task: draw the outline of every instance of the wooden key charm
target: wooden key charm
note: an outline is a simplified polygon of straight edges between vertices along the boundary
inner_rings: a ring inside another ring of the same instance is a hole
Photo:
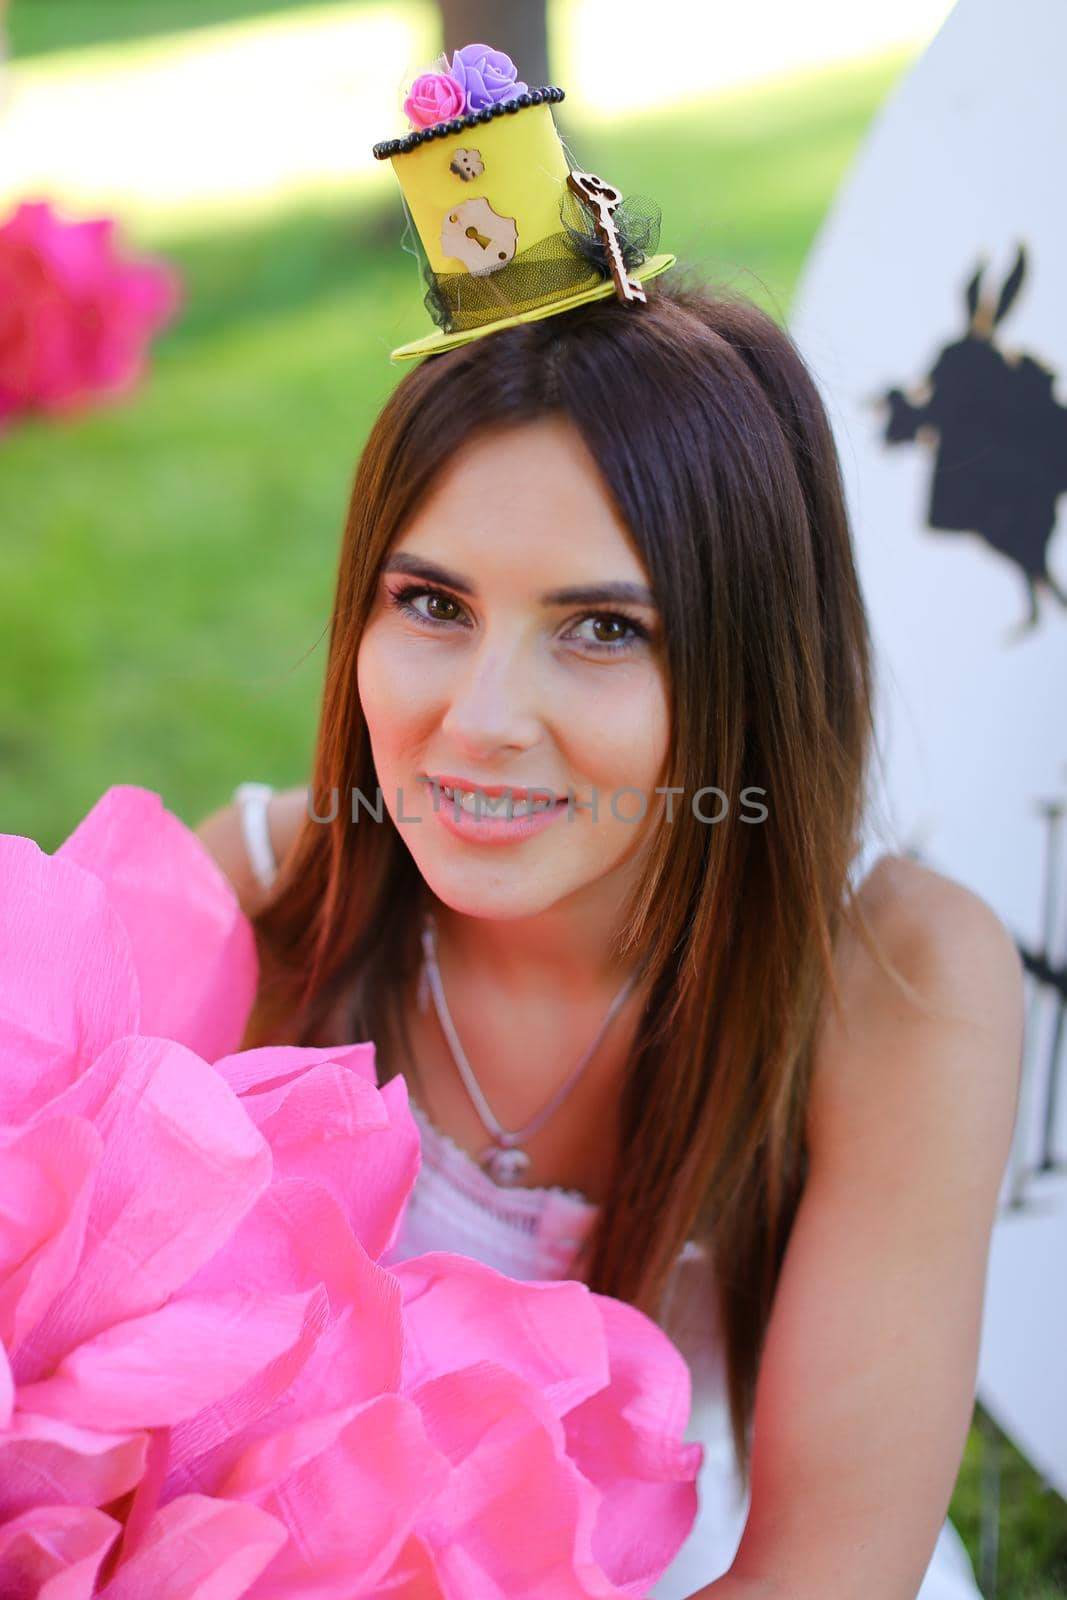
[[[617,230],[612,213],[622,198],[620,191],[590,172],[572,171],[568,175],[568,186],[593,208],[595,231],[606,247],[618,298],[627,302],[646,302],[646,295],[639,281],[628,273],[624,261]]]

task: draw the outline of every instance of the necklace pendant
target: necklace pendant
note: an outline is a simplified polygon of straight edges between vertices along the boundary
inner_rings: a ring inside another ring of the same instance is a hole
[[[518,1184],[521,1174],[530,1166],[530,1158],[525,1152],[517,1148],[504,1148],[492,1144],[480,1154],[480,1163],[497,1184],[504,1186],[514,1186]]]

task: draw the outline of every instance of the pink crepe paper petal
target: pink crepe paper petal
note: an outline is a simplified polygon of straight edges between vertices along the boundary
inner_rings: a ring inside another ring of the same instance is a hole
[[[311,1345],[297,1349],[223,1402],[173,1429],[168,1495],[193,1489],[213,1494],[239,1454],[272,1431],[398,1389],[404,1340],[399,1287],[393,1274],[375,1264],[356,1240],[343,1214],[327,1193],[304,1179],[273,1184],[228,1243],[191,1281],[190,1290],[207,1295],[227,1286],[237,1287],[252,1299],[281,1287],[296,1288],[322,1280],[331,1300],[331,1323]]]
[[[164,1499],[191,1492],[216,1494],[236,1458],[257,1438],[268,1437],[302,1409],[299,1388],[304,1369],[313,1359],[329,1365],[331,1329],[320,1335],[317,1328],[308,1326],[303,1336],[285,1355],[227,1399],[204,1410],[172,1430],[168,1473],[163,1490]]]
[[[554,1281],[519,1283],[479,1263],[444,1252],[433,1252],[396,1264],[405,1302],[405,1368],[402,1392],[421,1394],[426,1379],[482,1359],[500,1363],[523,1378],[563,1418],[570,1457],[587,1481],[612,1497],[598,1515],[592,1548],[598,1565],[614,1583],[640,1594],[664,1572],[692,1527],[697,1509],[695,1479],[703,1458],[703,1445],[681,1441],[690,1415],[690,1373],[682,1355],[652,1319],[625,1303],[591,1293],[584,1284]]]
[[[375,1047],[371,1042],[326,1047],[278,1045],[257,1047],[222,1057],[215,1061],[215,1068],[235,1092],[243,1098],[271,1091],[303,1075],[313,1067],[322,1063],[335,1062],[344,1065],[373,1085],[375,1081]]]
[[[73,1275],[80,1258],[95,1175],[103,1151],[102,1139],[87,1120],[71,1117],[58,1117],[25,1129],[0,1128],[0,1338],[12,1352]]]
[[[285,1521],[294,1533],[291,1540],[251,1590],[248,1600],[291,1600],[295,1596],[315,1596],[317,1600],[351,1600],[352,1596],[371,1595],[407,1543],[416,1520],[448,1483],[448,1465],[426,1436],[417,1406],[400,1396],[384,1394],[345,1418],[331,1443],[307,1460],[307,1430],[293,1440],[293,1467],[277,1488],[256,1501]],[[262,1475],[276,1481],[279,1471],[278,1454],[285,1441],[274,1441],[262,1448],[272,1456],[267,1465],[253,1452],[235,1471],[227,1488],[237,1494],[247,1479],[251,1488]]]
[[[690,1532],[698,1510],[696,1479],[704,1458],[704,1445],[683,1440],[691,1410],[691,1375],[683,1356],[659,1326],[632,1305],[594,1293],[608,1343],[611,1379],[606,1388],[566,1414],[563,1420],[569,1457],[586,1478],[605,1493],[593,1543],[598,1562],[617,1580],[621,1573],[638,1575],[644,1588],[663,1574]]]
[[[419,1134],[404,1097],[398,1098],[395,1090],[386,1098],[372,1082],[340,1060],[326,1060],[274,1088],[242,1096],[242,1104],[271,1147],[276,1179],[310,1177],[336,1200],[366,1251],[377,1260],[396,1233],[422,1161]]]
[[[404,1392],[409,1392],[424,1381],[482,1360],[501,1361],[540,1391],[560,1416],[608,1384],[610,1373],[602,1317],[585,1283],[567,1280],[518,1281],[472,1258],[446,1251],[434,1251],[397,1263],[393,1270],[401,1286],[405,1321]]]
[[[353,1233],[347,1217],[329,1193],[309,1178],[275,1179],[222,1247],[188,1281],[185,1292],[213,1296],[231,1289],[253,1299],[263,1294],[304,1289],[323,1283],[329,1295],[332,1315],[352,1306],[369,1325],[367,1354],[376,1387],[388,1385],[393,1363],[380,1358],[382,1320],[400,1336],[400,1290],[393,1273],[374,1262]]]
[[[376,1595],[385,1600],[453,1600],[452,1592],[444,1588],[432,1553],[417,1533],[413,1533],[402,1548],[388,1574],[377,1586]]]
[[[90,1428],[75,1427],[64,1421],[19,1410],[15,1412],[8,1429],[0,1434],[0,1520],[17,1515],[37,1505],[83,1505],[104,1506],[130,1490],[137,1484],[144,1466],[147,1436],[144,1432],[110,1433]]]
[[[380,1088],[380,1094],[389,1114],[395,1141],[409,1146],[410,1152],[403,1165],[398,1164],[395,1176],[398,1187],[393,1196],[396,1209],[394,1224],[387,1237],[383,1239],[377,1252],[377,1259],[385,1260],[400,1236],[406,1205],[421,1167],[423,1158],[420,1133],[410,1108],[410,1100],[406,1080],[398,1073]],[[411,1179],[406,1189],[402,1189],[404,1173],[410,1163]]]
[[[685,1359],[666,1333],[650,1318],[627,1302],[590,1291],[607,1338],[611,1373],[610,1385],[600,1394],[602,1412],[615,1411],[635,1434],[650,1438],[680,1438],[689,1423],[691,1412],[691,1374]],[[567,1428],[577,1439],[579,1416],[572,1411]],[[589,1416],[598,1409],[587,1402]]]
[[[14,1405],[14,1380],[7,1353],[2,1342],[0,1342],[0,1428],[10,1428]]]
[[[303,1419],[290,1426],[280,1426],[243,1450],[219,1479],[215,1493],[221,1497],[260,1500],[283,1485],[288,1478],[333,1445],[348,1423],[368,1402]]]
[[[20,1403],[39,1413],[110,1430],[169,1427],[222,1400],[293,1347],[308,1327],[322,1329],[330,1306],[321,1285],[305,1294],[280,1294],[253,1298],[241,1293],[213,1297],[183,1296],[152,1313],[111,1326],[67,1354],[50,1377],[20,1389]]]
[[[588,1596],[616,1597],[641,1592],[642,1585],[618,1588],[604,1573],[592,1554],[592,1535],[602,1496],[566,1458],[564,1430],[552,1407],[533,1385],[498,1364],[486,1361],[422,1384],[412,1397],[419,1405],[428,1436],[453,1465],[447,1491],[420,1521],[419,1532],[433,1550],[446,1588],[458,1594],[551,1595],[554,1600],[582,1600]]]
[[[72,1506],[46,1506],[27,1512],[0,1527],[0,1594],[7,1600],[88,1600],[95,1594],[95,1580],[105,1554],[119,1532],[119,1524],[99,1510]]]
[[[285,1081],[242,1094],[242,1103],[253,1122],[267,1138],[275,1157],[275,1171],[280,1171],[282,1162],[288,1163],[285,1176],[304,1176],[308,1141],[319,1135],[325,1152],[337,1141],[346,1141],[350,1151],[366,1135],[388,1130],[391,1124],[380,1093],[371,1081],[333,1056],[307,1063],[303,1071],[289,1075]]]
[[[289,1537],[281,1522],[254,1504],[218,1500],[196,1495],[181,1497],[160,1509],[135,1552],[119,1565],[111,1579],[101,1591],[101,1600],[203,1600],[240,1600]]]
[[[235,1097],[210,1066],[180,1045],[154,1039],[128,1038],[115,1043],[54,1104],[55,1113],[88,1116],[103,1138],[105,1147],[90,1208],[83,1258],[77,1273],[15,1355],[14,1370],[20,1384],[44,1379],[68,1351],[113,1323],[156,1309],[226,1242],[270,1181],[270,1153]]]
[[[54,853],[94,874],[104,885],[108,901],[126,926],[140,985],[141,1020],[138,1032],[166,1037],[183,1043],[207,1060],[237,1048],[256,992],[257,962],[251,925],[241,911],[232,887],[198,837],[164,806],[158,794],[135,785],[112,785]]]
[[[140,1011],[138,983],[127,932],[99,880],[73,863],[48,856],[32,840],[15,835],[0,835],[0,1054],[5,1066],[0,1078],[0,1123],[19,1122],[49,1101],[81,1073],[117,1037],[137,1031]]]
[[[465,1547],[456,1545],[448,1554],[447,1562],[442,1561],[435,1569],[436,1581],[444,1586],[439,1590],[449,1600],[460,1600],[460,1596],[480,1600],[514,1600],[514,1592],[505,1591]],[[521,1593],[538,1595],[537,1588],[524,1588]],[[555,1590],[550,1590],[553,1596],[555,1600]]]
[[[128,1503],[121,1542],[115,1557],[115,1566],[127,1559],[146,1537],[159,1507],[169,1458],[170,1432],[167,1428],[151,1429],[146,1435],[147,1445],[143,1472]]]

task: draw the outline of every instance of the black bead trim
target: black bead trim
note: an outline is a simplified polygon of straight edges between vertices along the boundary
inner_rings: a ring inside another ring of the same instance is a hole
[[[527,106],[544,103],[559,104],[565,97],[564,89],[554,86],[542,86],[522,93],[514,98],[423,129],[416,129],[404,137],[376,143],[371,150],[376,159],[382,160],[410,151],[431,139],[441,137],[475,127],[505,113],[514,113]]]

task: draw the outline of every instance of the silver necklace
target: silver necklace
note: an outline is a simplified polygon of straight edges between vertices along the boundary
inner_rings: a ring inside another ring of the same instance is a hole
[[[633,972],[616,995],[596,1036],[567,1080],[538,1114],[521,1129],[508,1131],[502,1127],[488,1106],[458,1037],[447,1006],[436,955],[436,922],[431,910],[424,915],[422,934],[423,961],[418,984],[417,1001],[420,1011],[425,1011],[429,992],[433,998],[436,1011],[458,1071],[493,1142],[478,1154],[479,1163],[499,1185],[516,1186],[522,1174],[530,1165],[530,1156],[518,1147],[532,1136],[545,1123],[572,1088],[589,1063],[618,1011],[630,993],[641,970],[640,966]]]

